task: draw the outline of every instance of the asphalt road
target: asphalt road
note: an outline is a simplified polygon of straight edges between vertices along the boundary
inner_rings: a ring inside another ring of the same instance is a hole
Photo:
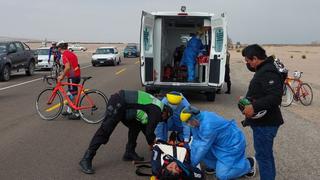
[[[34,76],[15,75],[9,82],[0,82],[0,180],[31,179],[29,180],[70,179],[148,179],[135,176],[133,163],[121,161],[127,138],[127,130],[122,124],[117,127],[108,144],[100,148],[94,160],[94,166],[96,170],[96,175],[84,175],[79,168],[78,163],[87,147],[90,140],[99,125],[92,125],[80,120],[74,121],[65,119],[61,116],[53,121],[45,121],[40,119],[35,110],[35,100],[39,92],[47,86],[40,78],[47,72],[38,71]],[[298,179],[311,180],[320,179],[320,127],[319,123],[305,119],[289,108],[282,110],[286,123],[280,128],[274,147],[277,169],[277,179]],[[86,84],[86,88],[93,88],[101,90],[108,96],[121,89],[142,89],[140,81],[138,58],[131,58],[123,59],[122,63],[118,66],[91,67],[89,62],[90,58],[90,53],[78,53],[81,64],[83,76],[93,76]],[[227,118],[234,119],[238,122],[243,118],[236,106],[237,97],[244,94],[251,75],[245,71],[245,67],[239,64],[233,64],[235,68],[232,72],[232,95],[221,94],[217,96],[215,102],[207,102],[205,96],[197,94],[188,94],[187,97],[192,104],[202,109],[218,112]],[[141,134],[138,144],[137,152],[145,157],[150,157],[147,144]],[[251,133],[249,127],[244,129],[247,139],[247,155],[254,155]]]

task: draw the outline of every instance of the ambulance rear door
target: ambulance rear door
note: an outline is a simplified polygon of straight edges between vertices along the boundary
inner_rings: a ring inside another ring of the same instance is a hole
[[[224,82],[225,68],[226,59],[227,51],[227,38],[226,21],[225,16],[226,15],[222,14],[218,17],[212,17],[211,19],[212,33],[210,57],[209,68],[210,66],[209,73],[209,86],[213,86],[218,87],[222,86],[223,82]]]
[[[154,68],[154,48],[153,44],[154,34],[154,26],[155,16],[150,13],[143,11],[142,12],[141,20],[140,37],[140,69],[141,81],[143,85],[153,84],[154,82],[154,72],[153,74]]]

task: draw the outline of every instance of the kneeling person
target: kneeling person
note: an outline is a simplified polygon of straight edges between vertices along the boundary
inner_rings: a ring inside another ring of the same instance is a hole
[[[244,175],[249,176],[254,176],[256,169],[256,160],[252,157],[246,158],[245,152],[246,144],[245,137],[242,131],[237,126],[234,120],[230,121],[213,112],[201,111],[193,107],[187,107],[182,112],[180,116],[181,120],[187,122],[192,127],[191,130],[193,137],[191,145],[191,151],[190,155],[191,159],[191,166],[196,167],[200,162],[204,162],[207,168],[215,170],[216,176],[219,180],[226,180],[238,178]]]
[[[186,107],[190,105],[186,98],[180,93],[175,91],[174,91],[167,93],[165,97],[161,100],[166,105],[170,106],[173,112],[172,116],[165,122],[160,122],[157,126],[156,131],[155,129],[156,140],[159,140],[167,142],[168,140],[168,131],[174,131],[178,133],[178,140],[181,142],[185,143],[185,144],[189,142],[190,138],[190,128],[187,124],[187,123],[181,121],[180,118],[180,114],[182,110]]]

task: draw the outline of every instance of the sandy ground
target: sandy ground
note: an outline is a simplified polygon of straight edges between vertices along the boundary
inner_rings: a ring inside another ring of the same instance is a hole
[[[320,111],[319,112],[320,102],[319,98],[320,88],[320,70],[319,72],[320,64],[320,59],[319,61],[320,53],[320,46],[264,46],[268,56],[269,55],[274,55],[282,61],[289,70],[289,76],[292,76],[293,71],[297,70],[303,72],[302,80],[310,84],[313,90],[313,103],[309,106],[304,106],[299,102],[295,102],[290,106],[285,108],[311,121],[319,123]],[[240,52],[234,49],[230,51],[231,55],[231,74],[243,75],[245,79],[246,78],[250,79],[251,75],[243,68],[239,68],[243,63],[243,58]],[[304,59],[302,58],[303,54],[306,58]]]

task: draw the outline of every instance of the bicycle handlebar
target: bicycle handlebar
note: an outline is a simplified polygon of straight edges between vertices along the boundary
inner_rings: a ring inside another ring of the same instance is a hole
[[[51,85],[53,84],[48,81],[50,80],[55,80],[53,81],[57,82],[57,78],[44,75],[46,76],[43,77],[43,81],[46,81],[47,84]],[[92,78],[93,77],[90,76],[86,77],[81,77],[82,81],[83,79],[82,85],[84,85],[84,83],[88,80]]]
[[[45,75],[43,78],[43,81],[46,81],[47,84],[51,85],[53,84],[49,82],[50,79],[56,81],[57,83],[57,79],[53,77],[49,77]]]

